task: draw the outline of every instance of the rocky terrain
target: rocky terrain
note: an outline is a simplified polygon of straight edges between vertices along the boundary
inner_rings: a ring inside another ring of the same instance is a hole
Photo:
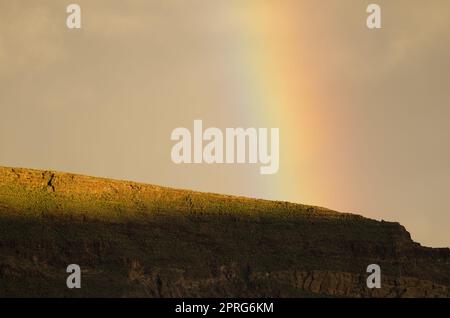
[[[408,232],[399,223],[381,222],[346,213],[340,213],[318,207],[197,192],[55,172],[24,169],[0,168],[0,297],[450,297],[450,250],[423,247],[412,241]],[[70,264],[79,264],[82,270],[82,289],[68,289],[66,285],[66,267]],[[382,285],[380,289],[369,289],[366,285],[366,266],[374,263],[380,265],[382,272]]]

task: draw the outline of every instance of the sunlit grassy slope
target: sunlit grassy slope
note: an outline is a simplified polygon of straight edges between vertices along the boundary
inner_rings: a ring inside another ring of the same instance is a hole
[[[84,296],[117,297],[231,296],[406,296],[413,290],[412,294],[447,295],[450,282],[449,250],[424,248],[413,242],[405,229],[397,223],[382,222],[311,206],[173,189],[130,182],[102,179],[70,174],[24,169],[0,168],[0,296]],[[380,291],[370,291],[365,287],[366,266],[372,263],[381,264],[387,285]],[[66,286],[66,266],[73,263],[79,264],[83,270],[81,290],[69,290]]]

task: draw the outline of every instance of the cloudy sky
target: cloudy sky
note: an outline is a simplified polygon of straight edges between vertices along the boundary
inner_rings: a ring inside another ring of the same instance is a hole
[[[65,26],[67,1],[54,0],[30,1],[0,1],[0,165],[57,170],[206,191],[307,203],[402,223],[420,243],[433,246],[450,246],[450,206],[448,202],[450,173],[450,2],[446,0],[421,1],[403,0],[376,1],[382,8],[382,30],[368,30],[366,26],[366,8],[370,1],[350,0],[297,1],[285,0],[211,0],[207,1],[145,0],[78,0],[82,13],[82,29],[70,30]],[[205,126],[225,127],[280,127],[280,171],[274,175],[259,175],[259,165],[174,165],[170,158],[170,132],[177,127],[192,127],[193,119],[202,119]]]

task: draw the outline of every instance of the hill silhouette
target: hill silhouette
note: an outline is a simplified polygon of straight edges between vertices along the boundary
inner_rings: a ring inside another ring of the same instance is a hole
[[[398,223],[378,221],[347,213],[339,213],[328,209],[312,206],[174,189],[164,187],[63,173],[26,169],[0,168],[0,297],[296,297],[450,297],[450,252],[448,248],[437,249],[424,247],[412,241],[406,229]],[[70,264],[79,264],[82,270],[82,288],[70,290],[66,286],[66,267]],[[366,288],[367,266],[374,263],[380,265],[382,272],[382,289],[370,289]]]

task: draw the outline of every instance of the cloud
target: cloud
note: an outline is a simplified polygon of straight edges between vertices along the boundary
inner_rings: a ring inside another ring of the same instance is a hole
[[[57,27],[58,23],[61,23],[61,15],[56,14],[58,7],[54,5],[45,6],[43,5],[38,5],[36,1],[22,1],[20,6],[17,1],[5,1],[0,4],[0,27],[1,31],[0,44],[0,76],[7,77],[13,74],[21,74],[30,70],[41,69],[56,61],[61,60],[64,56],[64,50],[63,27]]]

